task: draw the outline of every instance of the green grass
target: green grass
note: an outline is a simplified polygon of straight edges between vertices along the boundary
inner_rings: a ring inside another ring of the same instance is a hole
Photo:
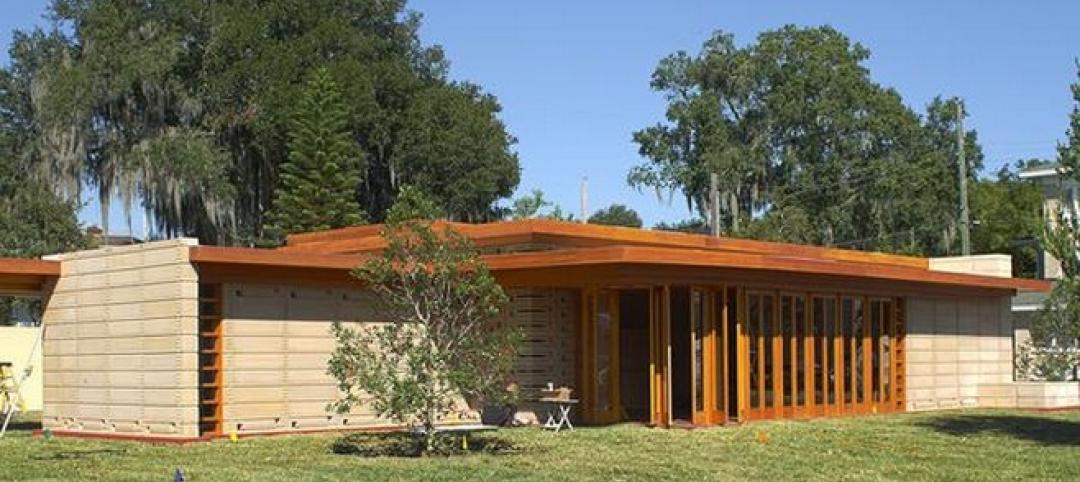
[[[497,436],[515,445],[513,453],[417,458],[367,457],[335,454],[329,449],[340,434],[274,437],[174,446],[67,439],[42,440],[22,430],[0,440],[0,480],[127,480],[170,481],[175,467],[182,467],[189,481],[216,480],[420,480],[428,482],[447,480],[881,480],[1075,480],[1080,478],[1080,412],[1047,413],[995,410],[974,410],[799,421],[760,422],[738,427],[685,430],[660,430],[631,425],[584,429],[556,434],[530,428],[503,430]],[[768,433],[767,443],[757,441],[760,430]]]

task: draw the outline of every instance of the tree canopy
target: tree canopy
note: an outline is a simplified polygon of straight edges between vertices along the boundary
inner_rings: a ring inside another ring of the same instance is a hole
[[[450,229],[438,230],[427,220],[389,222],[381,232],[388,244],[382,254],[371,258],[354,271],[354,276],[365,283],[376,296],[385,323],[363,323],[351,328],[337,322],[332,326],[337,346],[328,363],[328,373],[337,380],[342,396],[330,406],[343,414],[358,404],[369,404],[377,414],[403,424],[418,426],[426,436],[424,450],[430,452],[433,448],[436,422],[459,406],[460,397],[483,404],[506,401],[515,394],[507,391],[521,339],[520,326],[502,321],[501,313],[509,299],[480,257],[479,252],[467,237]]]
[[[30,100],[31,80],[24,71],[17,69],[0,69],[0,256],[32,258],[87,247],[90,241],[80,228],[76,215],[77,204],[60,197],[50,188],[47,175],[35,169],[39,155],[37,150],[40,140],[40,129],[32,120],[32,106]],[[18,42],[11,55],[27,56],[28,52],[20,51]],[[16,36],[23,42],[35,41],[25,36]]]
[[[1080,257],[1077,250],[1080,245],[1080,217],[1075,213],[1062,212],[1059,208],[1059,212],[1051,212],[1044,226],[1041,238],[1043,249],[1061,264],[1061,279],[1057,280],[1051,293],[1031,328],[1032,340],[1035,345],[1043,348],[1056,345],[1073,348],[1080,344]],[[1059,145],[1057,159],[1060,174],[1066,182],[1062,185],[1080,182],[1080,65],[1078,65],[1077,80],[1070,88],[1074,102],[1066,134],[1066,142]],[[1077,355],[1072,353],[1071,362],[1074,367],[1077,362]]]
[[[275,192],[272,206],[267,216],[268,222],[267,235],[279,238],[292,233],[332,229],[361,223],[366,218],[353,194],[360,183],[360,153],[352,139],[346,122],[345,109],[338,86],[324,68],[315,72],[301,96],[288,133],[288,159],[281,165],[278,188]]]
[[[310,73],[323,67],[339,83],[350,138],[365,160],[354,198],[372,220],[382,220],[400,185],[411,184],[434,197],[452,219],[476,221],[498,216],[493,203],[511,194],[519,179],[518,160],[511,147],[515,141],[498,118],[499,102],[476,86],[447,79],[447,62],[439,46],[423,46],[418,37],[419,15],[405,9],[404,0],[320,0],[123,2],[112,0],[54,0],[51,7],[54,29],[16,35],[10,71],[24,88],[18,93],[38,136],[31,159],[73,198],[83,185],[94,186],[106,212],[110,199],[118,194],[129,210],[141,200],[164,235],[195,235],[207,242],[234,242],[259,238],[287,149],[292,110]]]
[[[699,55],[678,52],[661,60],[652,77],[652,89],[663,93],[668,103],[665,121],[633,133],[646,162],[630,171],[628,181],[633,187],[682,192],[688,205],[704,218],[710,173],[720,174],[722,225],[726,233],[757,238],[925,254],[951,252],[958,192],[954,153],[955,102],[935,99],[923,118],[904,105],[898,93],[872,81],[865,64],[870,52],[831,27],[804,28],[788,26],[760,34],[754,44],[738,47],[732,35],[720,31],[706,41]],[[981,152],[971,131],[966,138],[972,177],[980,166]]]
[[[595,224],[621,226],[638,228],[642,227],[643,223],[637,212],[630,208],[622,204],[613,204],[605,208],[599,210],[592,214],[588,219],[588,223]]]
[[[1012,256],[1014,276],[1032,278],[1036,276],[1039,237],[1042,231],[1043,217],[1042,213],[1043,193],[1035,184],[1019,179],[1018,170],[1036,161],[1021,161],[1016,164],[1016,171],[1006,166],[1002,167],[994,178],[979,180],[969,186],[971,214],[974,225],[971,231],[972,250],[976,253],[1004,253]]]

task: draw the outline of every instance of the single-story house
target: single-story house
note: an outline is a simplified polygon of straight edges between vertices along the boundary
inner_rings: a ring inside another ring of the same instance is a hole
[[[630,420],[657,426],[722,424],[769,418],[810,417],[983,406],[1017,406],[1009,300],[1018,292],[1048,291],[1047,281],[1010,278],[995,266],[984,274],[966,259],[936,259],[543,220],[525,220],[477,225],[446,223],[472,239],[511,299],[507,314],[527,335],[514,374],[526,401],[549,383],[573,388],[581,402],[574,413],[579,422],[599,424]],[[274,249],[204,246],[189,238],[60,254],[44,260],[0,262],[0,289],[45,296],[44,427],[57,434],[178,440],[237,434],[390,427],[363,405],[342,416],[325,410],[338,391],[324,366],[334,346],[328,327],[335,320],[359,325],[379,322],[370,293],[349,276],[351,270],[386,244],[377,226],[363,226],[289,236],[285,247]]]

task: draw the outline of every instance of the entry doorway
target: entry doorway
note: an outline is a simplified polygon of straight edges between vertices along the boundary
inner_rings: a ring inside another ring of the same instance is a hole
[[[645,422],[649,421],[650,413],[650,361],[649,357],[650,343],[650,293],[648,289],[625,289],[618,292],[620,318],[618,323],[620,382],[621,420]]]
[[[703,286],[672,286],[669,291],[670,351],[672,355],[669,373],[670,381],[670,423],[681,425],[704,425],[723,424],[737,417],[739,384],[737,380],[738,366],[737,334],[738,290],[734,288]]]
[[[645,422],[661,426],[722,424],[738,416],[738,394],[742,386],[736,379],[741,362],[737,350],[738,331],[736,315],[739,289],[725,287],[675,286],[668,285],[643,288],[629,287],[585,289],[583,295],[580,341],[582,350],[579,364],[583,418],[586,423],[604,424],[628,420]]]
[[[650,420],[653,398],[651,380],[654,370],[651,349],[653,313],[651,291],[647,288],[612,288],[608,289],[587,289],[583,291],[581,338],[582,349],[579,367],[582,383],[580,390],[582,402],[581,412],[586,423],[605,424],[629,420],[646,422]]]

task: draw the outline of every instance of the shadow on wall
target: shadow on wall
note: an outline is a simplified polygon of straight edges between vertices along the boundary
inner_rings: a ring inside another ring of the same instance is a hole
[[[981,434],[1009,436],[1021,440],[1025,440],[1044,445],[1080,446],[1080,422],[1075,422],[1052,418],[1009,415],[945,415],[922,422],[918,425],[930,428],[942,433],[954,436],[969,436]]]

